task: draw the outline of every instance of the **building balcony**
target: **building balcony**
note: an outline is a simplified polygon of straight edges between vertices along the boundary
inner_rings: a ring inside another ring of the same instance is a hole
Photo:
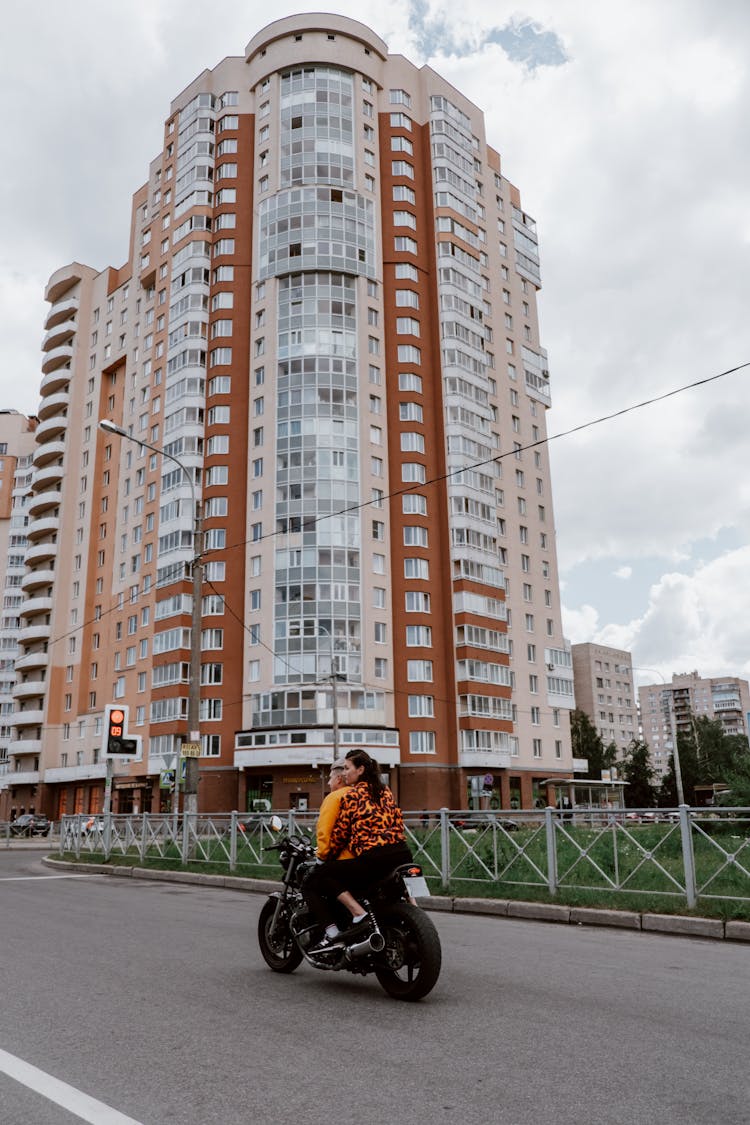
[[[26,512],[30,519],[38,519],[41,513],[50,508],[59,506],[62,498],[61,489],[52,487],[35,493],[30,496],[26,505]]]
[[[62,344],[69,342],[76,331],[76,324],[74,320],[66,320],[51,327],[46,333],[42,342],[42,348],[43,352],[48,353],[56,347]]]
[[[55,559],[57,555],[57,544],[49,541],[33,545],[28,548],[25,555],[25,563],[30,566],[37,562]]]
[[[511,755],[510,750],[490,750],[474,751],[460,750],[459,755],[459,764],[462,768],[471,769],[506,769],[511,767]]]
[[[26,593],[44,586],[48,586],[54,583],[55,575],[53,569],[41,569],[27,572],[23,577],[21,583],[21,589]]]
[[[17,711],[7,718],[7,725],[18,728],[23,728],[29,726],[40,726],[44,720],[44,713],[41,709]],[[11,753],[18,754],[18,742],[12,742],[9,749]]]
[[[47,685],[44,680],[27,680],[15,684],[12,693],[14,699],[27,699],[31,697],[44,697],[46,691]]]
[[[48,642],[51,635],[51,628],[50,624],[34,624],[20,630],[17,635],[18,643],[22,645],[32,644],[35,642]]]
[[[66,410],[70,402],[70,395],[68,389],[64,389],[55,392],[43,397],[39,403],[38,416],[42,421],[59,412]]]
[[[4,777],[3,787],[29,785],[37,785],[40,781],[40,774],[38,770],[9,770]]]
[[[75,317],[79,309],[80,303],[77,297],[66,296],[54,303],[48,311],[45,323],[45,330],[49,329],[57,324]]]
[[[37,754],[41,753],[41,739],[19,739],[10,743],[8,747],[8,755],[12,757],[17,757],[29,754]]]
[[[37,669],[47,668],[49,663],[49,654],[44,651],[40,650],[30,652],[15,661],[15,669],[17,672]]]
[[[61,299],[63,295],[70,296],[69,291],[82,280],[85,268],[76,263],[70,263],[54,272],[49,279],[45,293],[45,299],[53,305]]]
[[[32,479],[32,490],[40,492],[50,489],[53,486],[61,482],[64,475],[64,468],[62,464],[53,464],[40,469],[37,468]]]
[[[63,767],[55,767],[44,770],[44,781],[48,784],[71,782],[94,779],[102,779],[106,777],[106,760],[105,762]]]
[[[531,398],[535,399],[546,406],[551,406],[551,396],[549,380],[532,372],[525,371],[525,383],[527,392]]]
[[[30,522],[26,530],[28,542],[33,543],[41,538],[58,534],[60,523],[59,516],[47,516],[47,517],[36,519]]]
[[[23,602],[19,610],[21,618],[25,618],[28,620],[41,613],[50,613],[52,609],[52,596],[39,596],[41,597],[30,598]]]
[[[47,442],[36,447],[33,456],[33,465],[38,468],[45,465],[54,460],[62,458],[65,452],[65,441],[58,440]]]
[[[65,366],[57,368],[45,375],[40,384],[40,395],[43,397],[69,385],[71,378],[71,371],[70,366]]]
[[[43,353],[41,367],[44,374],[54,370],[64,365],[71,365],[73,357],[73,349],[71,345],[66,344],[59,346],[44,354]]]
[[[68,423],[67,415],[63,413],[53,415],[38,424],[35,435],[38,444],[42,444],[49,440],[51,440],[66,432]]]

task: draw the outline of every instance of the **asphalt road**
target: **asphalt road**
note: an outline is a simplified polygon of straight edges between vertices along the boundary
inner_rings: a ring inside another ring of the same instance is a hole
[[[253,934],[263,897],[225,890],[96,876],[55,877],[36,852],[0,851],[0,1119],[4,1125],[65,1125],[86,1120],[105,1125],[134,1121],[146,1125],[243,1125],[262,1121],[271,1125],[394,1125],[520,1125],[596,1123],[600,1125],[749,1125],[750,1083],[748,1064],[750,950],[742,945],[496,918],[433,914],[443,942],[443,974],[433,994],[417,1005],[387,999],[374,979],[316,972],[305,966],[289,977],[271,973],[261,960]],[[36,1092],[48,1075],[69,1085],[74,1113]],[[17,1078],[18,1059],[37,1068],[24,1086]],[[103,1106],[80,1112],[86,1096]]]

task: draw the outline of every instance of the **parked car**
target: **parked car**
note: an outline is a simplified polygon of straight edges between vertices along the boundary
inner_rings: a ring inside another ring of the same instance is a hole
[[[15,819],[10,826],[10,834],[16,836],[46,836],[50,833],[51,826],[50,822],[46,816],[41,814],[23,814]]]

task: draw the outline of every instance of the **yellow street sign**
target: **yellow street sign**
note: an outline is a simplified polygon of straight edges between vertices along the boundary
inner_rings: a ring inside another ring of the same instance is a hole
[[[199,742],[184,742],[181,747],[180,753],[182,757],[200,757],[201,745]]]

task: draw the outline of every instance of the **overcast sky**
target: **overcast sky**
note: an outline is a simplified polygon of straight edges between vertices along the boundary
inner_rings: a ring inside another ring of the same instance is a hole
[[[470,0],[442,5],[421,0],[316,4],[303,2],[275,7],[274,17],[322,8],[359,18],[417,65],[429,63],[485,111],[488,141],[501,152],[504,172],[521,190],[524,208],[537,219],[542,265],[541,338],[549,353],[553,408],[547,419],[552,435],[750,361],[750,91],[747,62],[750,46],[750,7],[745,0],[599,0],[532,0],[520,6],[499,0]],[[6,10],[0,52],[0,83],[4,88],[6,169],[0,185],[3,231],[0,247],[0,407],[36,412],[46,279],[59,266],[75,259],[97,268],[123,264],[127,255],[131,198],[159,150],[170,101],[204,69],[237,54],[268,21],[269,6],[254,0],[226,0],[209,16],[202,0],[132,0],[122,7],[93,0],[37,1]],[[551,450],[565,629],[573,642],[596,641],[632,650],[635,665],[670,674],[697,669],[702,675],[750,675],[750,368],[551,443]]]

